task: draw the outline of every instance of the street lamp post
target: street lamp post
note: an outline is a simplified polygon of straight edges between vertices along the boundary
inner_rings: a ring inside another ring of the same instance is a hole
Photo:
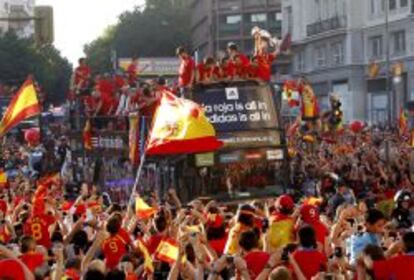
[[[394,103],[390,80],[390,54],[389,33],[389,0],[385,0],[385,33],[386,55],[386,91],[388,99],[388,121],[390,125],[392,122],[393,111],[392,109],[394,105],[392,104]]]

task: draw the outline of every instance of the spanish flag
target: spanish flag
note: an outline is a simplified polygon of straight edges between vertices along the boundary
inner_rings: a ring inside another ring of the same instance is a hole
[[[93,149],[92,140],[92,129],[90,120],[88,119],[86,122],[83,132],[83,137],[84,149],[88,151],[90,151]]]
[[[129,118],[129,157],[130,161],[133,166],[138,166],[140,159],[140,147],[139,143],[140,137],[140,119],[138,115],[131,115]]]
[[[135,203],[136,214],[138,218],[143,219],[145,219],[151,217],[157,211],[154,208],[149,206],[141,197],[137,197]]]
[[[306,120],[313,119],[317,118],[319,115],[319,107],[318,103],[317,98],[312,88],[309,84],[305,84],[302,89],[301,93],[302,97],[302,119]]]
[[[216,138],[216,133],[214,128],[209,122],[200,106],[192,101],[176,97],[170,91],[164,91],[158,108],[155,114],[151,133],[149,139],[146,154],[151,155],[182,154],[189,153],[202,153],[214,151],[221,147],[224,144]]]
[[[402,108],[400,109],[399,120],[399,130],[400,136],[406,135],[408,131],[407,117],[404,109]]]
[[[8,182],[8,177],[6,172],[2,171],[0,171],[0,188],[6,187]]]
[[[172,264],[176,262],[178,258],[179,253],[179,249],[178,244],[175,240],[168,238],[164,238],[160,243],[156,250],[155,254],[155,258],[161,261]]]
[[[154,268],[152,259],[147,248],[144,244],[139,238],[136,243],[137,247],[141,252],[143,256],[144,260],[144,270],[147,274],[151,274],[154,272]]]
[[[33,83],[31,79],[28,79],[21,87],[14,97],[12,99],[4,115],[0,124],[0,137],[4,135],[11,129],[18,124],[24,120],[39,114],[41,111],[39,103],[37,97],[35,88]]]

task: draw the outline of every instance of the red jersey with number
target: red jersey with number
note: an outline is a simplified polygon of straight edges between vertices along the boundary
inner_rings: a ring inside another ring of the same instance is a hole
[[[192,80],[191,79],[194,72],[195,64],[194,60],[190,57],[188,57],[183,59],[182,58],[179,70],[179,86],[181,87],[185,87],[189,86],[192,82]]]
[[[26,222],[25,227],[25,234],[32,236],[36,241],[37,245],[41,245],[49,249],[52,247],[52,244],[49,231],[49,227],[55,223],[55,218],[51,215],[43,214],[33,216]]]
[[[272,54],[261,54],[257,55],[257,61],[258,65],[257,74],[258,78],[259,78],[264,81],[270,81],[271,79],[271,66],[275,58],[276,57]]]
[[[110,269],[114,269],[119,263],[122,257],[128,252],[127,248],[128,244],[129,244],[127,240],[124,239],[122,235],[118,233],[113,236],[110,237],[105,240],[102,246],[102,249],[105,259],[106,266]]]

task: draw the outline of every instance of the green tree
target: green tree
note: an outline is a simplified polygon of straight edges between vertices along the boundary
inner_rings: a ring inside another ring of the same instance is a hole
[[[53,45],[46,45],[38,48],[34,43],[32,39],[20,39],[13,32],[9,32],[0,37],[0,83],[12,86],[19,86],[29,75],[33,75],[35,79],[41,86],[46,94],[46,103],[60,104],[64,102],[66,93],[70,79],[72,68],[71,64],[67,60],[61,56],[59,51]]]
[[[188,4],[188,0],[147,0],[144,10],[136,8],[132,11],[125,12],[119,18],[118,24],[91,43],[85,46],[85,52],[88,58],[90,64],[95,72],[105,72],[111,70],[111,65],[110,58],[111,50],[115,50],[119,57],[130,57],[134,56],[143,57],[151,57],[174,56],[176,47],[180,45],[190,46],[190,20]]]

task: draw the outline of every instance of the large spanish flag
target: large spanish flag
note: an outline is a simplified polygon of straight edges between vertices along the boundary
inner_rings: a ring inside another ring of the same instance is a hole
[[[2,136],[15,126],[19,124],[21,121],[39,114],[41,111],[37,97],[35,88],[33,83],[31,79],[28,79],[21,87],[14,97],[12,99],[4,115],[0,124],[0,136]]]
[[[155,114],[153,122],[152,130],[150,135],[146,153],[150,155],[180,154],[189,153],[201,153],[215,151],[224,144],[216,138],[216,133],[214,128],[205,115],[201,106],[189,100],[178,98],[168,91],[164,91],[158,108]]]

